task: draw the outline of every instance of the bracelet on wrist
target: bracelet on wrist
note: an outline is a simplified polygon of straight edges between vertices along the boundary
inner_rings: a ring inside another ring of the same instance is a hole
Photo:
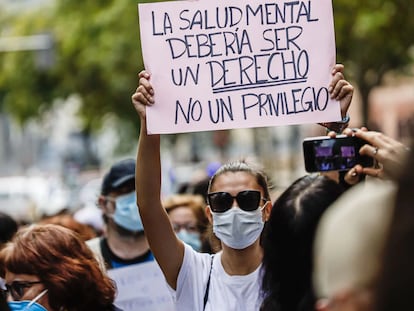
[[[348,114],[344,117],[343,117],[341,121],[325,123],[317,123],[319,124],[327,128],[327,132],[332,131],[336,132],[337,133],[342,133],[342,132],[348,125],[350,120],[350,116]]]

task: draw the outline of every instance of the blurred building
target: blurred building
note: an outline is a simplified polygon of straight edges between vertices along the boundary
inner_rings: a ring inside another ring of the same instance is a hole
[[[370,109],[369,114],[371,123],[380,130],[395,138],[408,143],[408,140],[414,136],[410,131],[409,123],[414,121],[414,80],[407,80],[409,79],[401,81],[397,85],[393,85],[377,88],[372,91],[370,97]]]
[[[44,6],[53,4],[55,0],[0,0],[0,7],[3,11],[4,12],[20,12],[23,10],[30,10],[34,8],[38,8],[40,6]]]

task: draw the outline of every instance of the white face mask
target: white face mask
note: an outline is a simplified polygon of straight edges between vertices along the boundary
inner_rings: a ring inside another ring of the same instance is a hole
[[[213,217],[213,231],[218,238],[225,244],[230,247],[236,249],[243,249],[251,245],[259,238],[264,226],[262,215],[263,206],[258,208],[254,211],[244,211],[238,207],[234,207],[223,213],[219,213],[211,212]]]

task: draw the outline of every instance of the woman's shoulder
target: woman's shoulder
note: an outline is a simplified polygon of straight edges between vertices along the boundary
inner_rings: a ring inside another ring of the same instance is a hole
[[[188,273],[194,271],[198,271],[201,275],[206,276],[209,274],[211,269],[213,265],[216,266],[216,258],[219,254],[200,253],[194,250],[189,246],[185,244],[185,250],[183,262],[180,271],[180,275],[184,276]],[[214,257],[214,263],[212,262]]]

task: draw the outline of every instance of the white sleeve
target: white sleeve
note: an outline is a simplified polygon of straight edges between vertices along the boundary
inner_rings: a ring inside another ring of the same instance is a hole
[[[185,249],[183,262],[178,275],[177,284],[177,288],[173,294],[173,298],[176,303],[176,309],[182,311],[192,311],[203,310],[204,296],[208,278],[210,273],[212,256],[209,254],[196,252],[189,246],[185,244]]]

